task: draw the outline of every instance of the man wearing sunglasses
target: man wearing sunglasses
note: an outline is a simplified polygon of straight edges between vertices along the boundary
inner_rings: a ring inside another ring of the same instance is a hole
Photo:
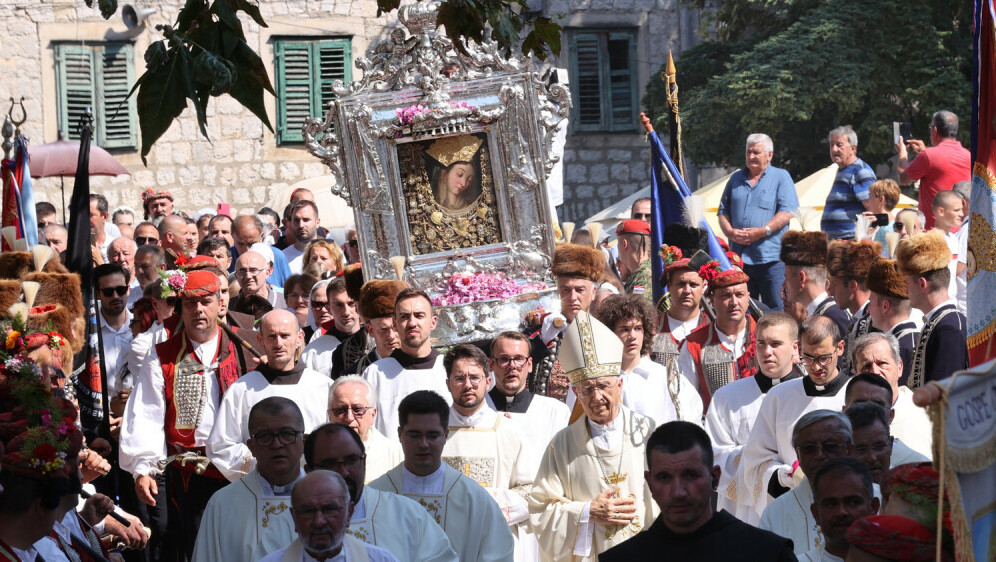
[[[219,405],[214,424],[206,444],[207,456],[227,479],[234,482],[249,473],[256,465],[256,459],[246,442],[252,436],[247,433],[248,421],[252,407],[264,398],[275,396],[287,398],[298,404],[304,417],[304,432],[309,431],[326,422],[327,397],[332,381],[326,376],[307,368],[298,359],[305,338],[294,314],[287,310],[273,310],[262,316],[260,324],[260,333],[268,363],[261,364],[231,385]]]
[[[801,357],[808,376],[780,384],[771,389],[762,403],[752,430],[744,449],[740,471],[737,476],[744,490],[755,490],[754,510],[761,515],[769,503],[798,485],[800,477],[792,428],[803,415],[814,410],[825,409],[840,412],[844,403],[844,390],[848,377],[838,370],[838,359],[844,351],[843,337],[836,323],[827,317],[818,315],[806,319],[801,326]]]
[[[121,383],[118,374],[121,364],[128,352],[133,337],[130,326],[132,316],[126,305],[129,299],[129,273],[118,263],[108,263],[97,266],[94,271],[96,292],[100,307],[99,319],[101,332],[103,363],[108,385],[108,395],[112,396],[120,390]]]

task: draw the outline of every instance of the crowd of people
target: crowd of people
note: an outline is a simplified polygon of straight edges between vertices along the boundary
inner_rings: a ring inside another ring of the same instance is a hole
[[[79,426],[71,368],[84,308],[59,258],[68,241],[51,204],[38,204],[39,233],[54,252],[8,252],[0,303],[11,308],[0,376],[0,560],[532,561],[601,560],[934,560],[938,540],[944,561],[955,559],[950,524],[937,526],[939,494],[929,418],[912,400],[912,390],[967,366],[965,319],[967,166],[956,146],[957,117],[942,110],[931,123],[931,149],[916,139],[899,143],[900,180],[921,180],[919,208],[896,211],[901,189],[857,158],[857,136],[849,126],[829,133],[830,157],[839,168],[817,232],[789,229],[798,201],[789,173],[772,166],[773,142],[763,133],[746,138],[746,166],[730,178],[718,211],[730,269],[708,254],[708,236],[697,217],[665,226],[661,249],[667,298],[652,302],[650,200],[639,200],[617,229],[614,246],[584,228],[557,244],[551,266],[561,309],[529,313],[524,329],[440,350],[432,346],[437,317],[430,294],[401,280],[364,280],[355,229],[335,236],[323,227],[312,192],[297,190],[281,216],[268,208],[232,218],[223,205],[186,216],[167,192],[145,192],[142,222],[127,208],[111,212],[103,195],[90,195],[90,217],[101,365],[110,399],[108,432]]]

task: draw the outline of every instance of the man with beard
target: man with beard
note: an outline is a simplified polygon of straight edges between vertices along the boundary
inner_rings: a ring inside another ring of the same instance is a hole
[[[269,396],[253,405],[248,417],[248,437],[246,445],[256,461],[255,468],[237,483],[219,490],[207,504],[198,533],[193,560],[207,562],[223,560],[256,560],[289,544],[294,538],[294,522],[289,511],[279,509],[280,505],[288,502],[292,487],[303,475],[301,462],[304,446],[305,423],[301,411],[293,401],[279,396]]]
[[[847,531],[854,521],[878,514],[880,499],[874,495],[872,477],[867,467],[859,460],[847,457],[842,457],[828,461],[815,473],[813,481],[814,497],[811,509],[814,518],[823,530],[826,539],[824,545],[812,549],[801,556],[800,560],[814,562],[843,562],[848,553],[849,545],[846,536]]]
[[[325,332],[311,340],[304,349],[301,359],[308,367],[328,376],[332,371],[335,351],[348,337],[362,329],[362,326],[355,302],[348,293],[344,277],[339,277],[332,280],[328,285],[326,291],[326,297],[333,321],[331,325],[323,328]]]
[[[537,473],[529,461],[518,426],[486,405],[485,396],[492,381],[487,369],[488,365],[487,357],[478,347],[468,344],[458,344],[449,350],[444,357],[444,365],[447,375],[446,383],[453,400],[449,415],[449,433],[443,451],[443,461],[485,487],[501,508],[515,536],[520,526],[528,527],[528,507],[525,498]],[[528,559],[537,559],[535,551]]]
[[[210,465],[199,475],[195,463],[164,462],[170,460],[167,455],[186,452],[203,457],[205,444],[215,421],[215,413],[224,393],[242,374],[240,365],[245,364],[245,349],[235,345],[218,325],[220,283],[217,275],[207,270],[187,272],[183,289],[178,292],[183,329],[155,347],[143,364],[126,408],[121,431],[120,465],[135,476],[136,491],[140,500],[154,507],[158,485],[155,477],[165,469],[167,483],[169,534],[187,560],[192,554],[201,515],[212,494],[227,483],[222,474]]]
[[[558,357],[572,383],[585,415],[557,434],[545,452],[529,498],[530,520],[540,546],[542,560],[596,560],[601,553],[637,534],[658,515],[647,484],[637,476],[644,470],[646,443],[653,429],[653,421],[621,405],[623,379],[621,375],[622,343],[610,329],[582,310],[569,327]]]
[[[735,381],[719,389],[714,395],[705,419],[705,428],[711,439],[715,461],[722,471],[719,479],[717,509],[724,509],[744,522],[756,525],[760,516],[753,508],[752,496],[749,491],[738,486],[737,474],[742,460],[742,454],[764,399],[773,387],[800,377],[795,365],[799,352],[798,326],[794,319],[782,312],[771,312],[762,317],[756,328],[757,359],[760,371],[752,377]]]
[[[589,311],[606,266],[606,258],[601,250],[574,244],[565,243],[558,245],[554,252],[551,269],[556,280],[561,310],[560,315],[548,315],[543,318],[541,325],[527,329],[526,334],[531,340],[530,354],[534,367],[529,383],[530,390],[535,394],[552,397],[562,401],[566,399],[569,382],[562,367],[557,363],[558,352],[568,325],[580,311]]]
[[[354,507],[347,534],[391,552],[402,562],[448,562],[458,560],[444,531],[421,505],[401,495],[383,491],[367,486],[366,467],[369,463],[369,453],[355,431],[342,424],[330,423],[316,429],[306,438],[304,450],[306,471],[327,470],[336,472],[345,479]]]
[[[399,403],[409,394],[418,390],[431,390],[450,401],[442,355],[431,346],[431,334],[437,322],[430,299],[424,291],[410,288],[401,291],[396,298],[394,321],[400,337],[400,345],[391,355],[372,364],[361,375],[370,382],[377,400],[378,417],[376,424],[377,429],[390,438],[397,435]]]
[[[362,286],[359,299],[356,304],[356,310],[362,320],[364,328],[375,343],[374,349],[347,367],[339,376],[360,374],[371,364],[390,355],[399,345],[399,338],[394,323],[394,303],[398,293],[409,286],[405,282],[393,280],[371,280]]]
[[[747,314],[750,298],[748,290],[749,277],[738,266],[743,264],[733,254],[728,254],[733,260],[731,269],[720,272],[718,262],[712,261],[699,268],[699,276],[708,282],[709,297],[716,315],[714,323],[696,328],[687,338],[679,353],[677,361],[679,370],[699,392],[704,408],[708,409],[712,394],[721,387],[736,380],[753,376],[756,372],[755,320]]]
[[[370,487],[385,492],[401,494],[420,503],[444,530],[460,560],[472,560],[480,562],[507,561],[513,557],[514,541],[503,513],[490,494],[477,482],[442,461],[442,454],[448,434],[449,407],[442,396],[430,390],[418,390],[404,397],[398,408],[399,423],[396,434],[401,442],[405,457],[403,463],[371,483]]]
[[[844,388],[848,377],[838,370],[838,360],[843,350],[844,343],[836,323],[824,316],[816,316],[803,321],[801,339],[801,355],[808,372],[806,377],[778,385],[770,390],[761,405],[753,428],[744,449],[739,478],[743,478],[743,489],[752,491],[755,510],[762,515],[769,502],[795,487],[798,483],[795,478],[797,454],[792,429],[803,415],[813,410],[826,409],[840,412],[844,401]]]
[[[282,250],[288,262],[290,269],[293,274],[301,273],[303,266],[303,252],[311,241],[317,238],[320,221],[317,205],[313,201],[307,200],[300,200],[292,205],[290,211],[290,225],[293,230],[296,239],[294,243],[286,247]]]
[[[103,366],[108,386],[108,395],[113,396],[121,389],[121,381],[118,376],[120,368],[129,350],[133,338],[130,326],[132,316],[126,305],[129,297],[129,273],[118,264],[110,263],[97,266],[94,270],[95,289],[100,305],[99,317],[102,343]]]
[[[385,549],[368,544],[347,534],[350,517],[353,510],[347,485],[343,478],[335,472],[319,470],[307,475],[294,485],[291,494],[291,511],[298,536],[288,547],[273,552],[262,558],[260,562],[285,562],[311,560],[366,560],[372,562],[397,562],[397,558]]]
[[[795,473],[799,483],[792,490],[776,499],[763,511],[758,527],[792,540],[794,552],[799,556],[812,549],[824,545],[823,533],[809,508],[813,501],[813,488],[810,479],[824,463],[834,458],[851,455],[853,448],[853,434],[849,419],[839,411],[823,410],[814,410],[801,417],[792,429],[792,444],[798,457],[797,469]]]
[[[209,237],[216,238],[220,238],[226,241],[229,247],[234,247],[233,228],[233,219],[226,215],[217,215],[210,219],[208,227]]]
[[[336,379],[329,391],[328,414],[329,421],[347,426],[359,435],[366,457],[365,468],[366,478],[363,483],[368,483],[384,474],[403,460],[403,453],[398,441],[387,437],[373,427],[378,414],[375,397],[370,383],[358,375],[347,375]]]
[[[712,448],[707,434],[697,425],[689,422],[675,421],[662,425],[651,436],[647,444],[647,468],[643,474],[662,513],[653,524],[638,535],[602,554],[599,558],[601,562],[659,560],[663,554],[672,559],[708,562],[744,559],[759,560],[783,562],[795,561],[790,542],[769,532],[760,530],[739,520],[724,510],[713,512],[711,498],[719,479],[720,466],[713,466]]]
[[[301,407],[306,432],[326,422],[327,398],[331,381],[326,376],[306,368],[296,358],[305,338],[292,311],[274,309],[261,318],[261,335],[268,362],[257,366],[257,370],[248,373],[232,384],[221,401],[206,447],[208,457],[216,468],[230,481],[236,481],[254,469],[256,461],[251,449],[245,444],[251,436],[247,422],[252,406],[264,398],[278,396],[292,400]]]
[[[144,214],[145,221],[152,221],[172,214],[174,209],[174,199],[170,192],[166,191],[155,191],[152,189],[146,189],[142,194]]]

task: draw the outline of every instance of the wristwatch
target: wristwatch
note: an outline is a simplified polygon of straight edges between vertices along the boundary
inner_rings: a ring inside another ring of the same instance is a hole
[[[772,234],[772,230],[769,225],[765,224],[764,228],[766,235],[766,236],[770,236]]]

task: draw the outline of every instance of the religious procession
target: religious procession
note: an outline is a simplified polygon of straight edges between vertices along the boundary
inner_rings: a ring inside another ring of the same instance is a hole
[[[121,43],[98,43],[114,33],[91,21],[74,44],[55,41],[42,63],[56,65],[58,98],[60,141],[34,146],[24,132],[56,130],[31,121],[48,102],[13,98],[4,122],[0,222],[0,562],[661,561],[996,561],[996,273],[996,118],[996,29],[989,0],[976,0],[973,112],[970,117],[943,104],[930,108],[919,136],[907,122],[894,122],[889,174],[858,156],[863,123],[833,122],[818,134],[824,169],[798,183],[779,163],[778,130],[736,138],[737,161],[705,187],[684,154],[676,61],[668,52],[660,80],[666,102],[659,116],[590,104],[634,77],[615,67],[638,48],[624,32],[566,31],[561,68],[506,48],[492,37],[454,39],[452,6],[432,0],[396,5],[395,28],[369,41],[351,72],[348,40],[299,36],[306,28],[283,4],[188,0],[172,22],[154,27],[167,40],[147,44],[152,22],[169,20],[155,9],[123,5]],[[626,132],[609,138],[607,160],[621,161],[632,142],[646,181],[611,193],[626,197],[582,222],[575,211],[582,195],[563,163],[595,149],[591,117]],[[176,182],[165,161],[240,161],[238,142],[277,139],[277,153],[242,145],[253,168],[182,167]],[[311,16],[316,31],[373,25],[336,1],[336,17]],[[265,46],[275,56],[276,93],[252,44],[267,22],[277,30]],[[116,66],[137,45],[147,45],[145,76]],[[248,177],[276,184],[271,190],[224,190]],[[138,114],[142,142],[126,113],[153,102],[160,112]],[[276,94],[276,131],[268,119],[262,90]],[[48,7],[19,6],[32,19]]]

